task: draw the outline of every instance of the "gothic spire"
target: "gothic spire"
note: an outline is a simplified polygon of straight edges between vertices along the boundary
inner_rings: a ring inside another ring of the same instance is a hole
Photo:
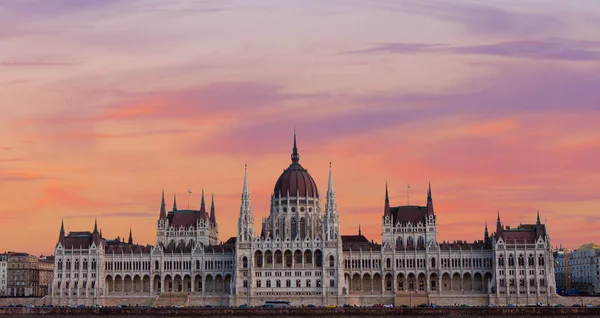
[[[161,205],[159,217],[159,220],[163,220],[166,219],[166,210],[164,194],[164,187],[162,190]]]
[[[214,193],[212,193],[211,205],[210,212],[210,222],[214,225],[216,225],[216,218],[214,202]]]
[[[497,221],[497,232],[502,229],[502,224],[500,220],[500,215],[498,210]]]
[[[328,193],[334,193],[334,189],[332,173],[332,165],[330,161],[329,166],[330,166],[329,173]]]
[[[245,164],[244,179],[243,191],[242,195],[242,199],[244,199],[248,197],[249,195],[248,183],[247,172],[247,164]]]
[[[200,211],[206,213],[205,202],[204,192],[204,188],[202,188],[201,202]]]
[[[173,211],[177,211],[176,198],[176,194],[174,194],[173,209]]]
[[[488,228],[487,225],[487,221],[485,224],[484,240],[484,242],[487,242],[489,238]]]
[[[434,211],[432,199],[431,182],[429,182],[429,184],[427,192],[427,204],[428,214],[430,215],[434,215]]]
[[[432,182],[429,182],[427,194],[427,198],[428,202],[431,201],[432,201],[431,183]]]
[[[59,236],[59,240],[60,240],[64,239],[65,235],[64,226],[64,219],[62,219],[61,222],[61,227]]]
[[[98,233],[97,222],[97,217],[95,220],[93,233],[96,234]]]
[[[334,188],[331,161],[330,163],[329,180],[328,184],[327,197],[326,199],[325,214],[328,215],[331,213],[337,213],[337,207]]]
[[[299,154],[297,149],[296,136],[296,132],[294,128],[294,136],[293,149],[291,157],[293,163],[294,162],[298,162],[299,160]]]
[[[385,201],[384,208],[384,216],[391,216],[391,214],[389,200],[388,189],[388,185],[386,181]]]
[[[128,240],[128,244],[132,245],[133,244],[132,233],[132,229],[130,228],[129,236]]]
[[[359,236],[363,235],[361,233],[361,227],[359,223],[358,230],[358,236]]]
[[[537,226],[541,225],[540,217],[539,212],[539,210],[537,210],[537,216],[536,225],[539,225]]]

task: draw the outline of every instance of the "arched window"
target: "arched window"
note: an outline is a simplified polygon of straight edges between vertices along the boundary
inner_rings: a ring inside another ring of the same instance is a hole
[[[297,225],[296,220],[295,218],[291,218],[291,238],[294,239],[296,238],[297,232]]]
[[[196,270],[200,270],[200,261],[198,260],[196,260]]]
[[[277,288],[281,287],[281,280],[276,280],[276,287],[279,287]]]
[[[315,262],[315,266],[318,267],[322,267],[323,265],[323,256],[321,251],[320,250],[316,250],[314,254]]]
[[[414,245],[413,237],[411,236],[410,235],[407,239],[407,246],[411,246]]]
[[[242,260],[243,268],[248,268],[248,259],[245,255]],[[259,287],[261,286],[256,286]]]
[[[544,266],[545,264],[545,260],[543,254],[541,254],[539,255],[538,264],[540,266]]]
[[[387,268],[391,268],[391,260],[392,259],[388,258],[386,260],[386,266]]]
[[[59,259],[58,262],[58,269],[61,270],[62,270],[62,266],[63,264],[61,259]]]
[[[330,255],[329,260],[329,267],[334,267],[335,265],[334,256],[332,255]]]
[[[304,239],[306,236],[306,225],[305,218],[301,218],[300,221],[300,238]]]
[[[518,265],[520,266],[524,266],[524,258],[523,254],[520,254],[518,260]]]
[[[421,236],[419,236],[418,239],[418,246],[424,246],[425,244],[424,238]]]
[[[435,258],[431,258],[431,268],[435,268],[436,266],[436,260]]]
[[[535,266],[535,262],[534,255],[532,254],[530,254],[528,258],[528,265],[531,266]]]
[[[504,266],[504,257],[501,253],[501,255],[499,255],[498,262],[498,266]]]
[[[509,257],[508,262],[508,266],[514,266],[514,258],[512,254],[510,254]]]
[[[403,242],[402,237],[397,237],[396,242],[396,247],[398,248],[403,247]]]

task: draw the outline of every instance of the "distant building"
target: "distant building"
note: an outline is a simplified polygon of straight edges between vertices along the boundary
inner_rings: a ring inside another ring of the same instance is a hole
[[[39,259],[35,256],[25,253],[16,253],[12,252],[7,254],[7,296],[20,297],[42,297],[48,295],[52,282],[52,277],[54,266],[54,261],[53,257],[46,257]]]
[[[8,254],[4,253],[6,254],[0,254],[0,296],[6,296],[8,293],[7,287],[8,277]]]
[[[558,289],[560,293],[568,294],[572,293],[588,295],[600,295],[600,245],[593,243],[588,243],[571,252],[565,249],[558,249],[554,252],[555,266],[555,275]]]

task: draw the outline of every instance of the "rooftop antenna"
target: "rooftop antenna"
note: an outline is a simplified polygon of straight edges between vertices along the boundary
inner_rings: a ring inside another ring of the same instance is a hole
[[[410,184],[408,184],[407,187],[407,205],[410,205]]]

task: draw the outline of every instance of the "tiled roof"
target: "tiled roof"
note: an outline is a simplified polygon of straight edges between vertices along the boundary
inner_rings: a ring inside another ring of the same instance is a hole
[[[373,242],[368,241],[368,239],[362,235],[343,235],[341,236],[343,248],[344,251],[350,251],[348,250],[357,251],[361,250],[364,251],[381,251],[381,245]]]
[[[410,222],[414,225],[420,221],[425,223],[427,216],[428,208],[421,206],[399,206],[397,207],[391,207],[390,210],[391,211],[393,224],[399,223],[404,224]]]
[[[502,237],[505,242],[509,244],[517,244],[534,243],[540,237],[546,237],[546,228],[544,224],[522,224],[515,228],[503,228],[498,232],[496,234],[496,238]]]

